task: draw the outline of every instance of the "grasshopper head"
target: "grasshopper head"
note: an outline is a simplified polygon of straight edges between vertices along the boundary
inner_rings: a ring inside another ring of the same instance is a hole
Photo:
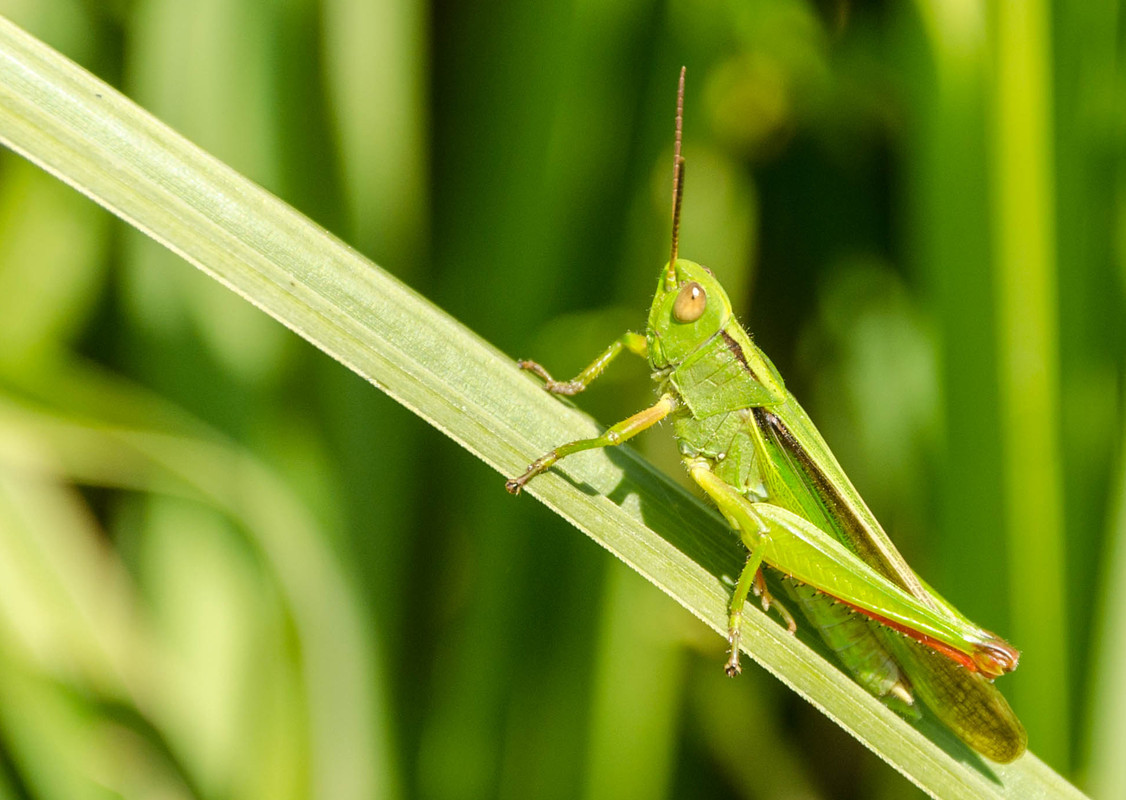
[[[651,367],[661,369],[678,363],[719,332],[732,316],[730,300],[720,284],[707,268],[685,259],[676,259],[671,268],[667,265],[662,269],[649,317],[647,337]]]

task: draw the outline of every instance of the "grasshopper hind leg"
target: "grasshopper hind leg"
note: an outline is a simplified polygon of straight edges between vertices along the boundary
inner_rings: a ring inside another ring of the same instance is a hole
[[[769,612],[771,606],[775,608],[785,623],[790,634],[796,633],[797,625],[793,616],[768,590],[761,567],[765,547],[764,536],[760,540],[760,545],[749,553],[746,564],[741,572],[728,607],[728,639],[730,646],[729,657],[724,670],[730,677],[740,673],[740,642],[744,608],[752,589],[759,598],[764,612]]]
[[[740,640],[744,606],[754,582],[760,574],[761,553],[756,563],[754,553],[748,556],[747,562],[742,571],[732,595],[728,608],[728,639],[730,647],[728,660],[725,666],[725,671],[728,676],[734,676],[740,673]]]

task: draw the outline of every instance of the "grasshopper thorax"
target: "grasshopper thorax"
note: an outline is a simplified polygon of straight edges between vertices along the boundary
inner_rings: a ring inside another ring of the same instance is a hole
[[[685,259],[676,259],[674,270],[662,268],[648,321],[647,338],[651,365],[655,371],[678,364],[721,331],[731,318],[732,314],[730,301],[723,288],[707,268]],[[666,279],[674,273],[676,281]]]

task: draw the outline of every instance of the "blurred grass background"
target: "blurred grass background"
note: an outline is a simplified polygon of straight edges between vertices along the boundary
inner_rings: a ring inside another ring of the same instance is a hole
[[[741,314],[913,565],[971,617],[1009,637],[1025,655],[1003,687],[1029,729],[1032,750],[1098,798],[1126,794],[1126,594],[1126,471],[1123,467],[1124,278],[1122,38],[1118,3],[851,2],[792,0],[436,4],[363,0],[0,0],[0,12],[114,85],[191,139],[332,230],[508,352],[572,375],[623,329],[641,326],[667,244],[673,98],[678,67],[688,65],[682,253],[717,270]],[[723,641],[534,502],[509,498],[496,475],[373,389],[208,278],[9,152],[0,156],[0,798],[721,797],[898,797],[913,791],[906,782],[755,667],[733,683],[722,676]],[[580,401],[601,421],[618,420],[650,399],[643,366],[619,364]],[[657,432],[637,445],[674,474],[679,469],[671,442]]]

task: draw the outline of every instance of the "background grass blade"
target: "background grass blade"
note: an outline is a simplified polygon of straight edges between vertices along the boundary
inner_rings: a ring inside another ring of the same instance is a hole
[[[1031,2],[1018,5],[998,4],[995,133],[995,259],[1000,360],[1001,427],[1004,458],[1005,523],[1008,533],[1011,607],[1020,611],[1014,615],[1013,636],[1025,649],[1025,656],[1044,667],[1015,682],[1014,695],[1039,699],[1029,704],[1030,726],[1043,732],[1045,758],[1056,764],[1066,764],[1071,752],[1070,688],[1066,612],[1056,599],[1065,594],[1066,558],[1059,428],[1043,421],[1060,418],[1058,305],[1051,116],[1050,9],[1047,3]]]
[[[380,388],[503,474],[513,474],[550,445],[594,432],[593,421],[545,394],[499,351],[282,202],[181,138],[109,87],[10,24],[0,20],[0,140],[113,211]],[[714,630],[723,629],[727,581],[743,560],[738,546],[716,514],[628,450],[577,456],[562,473],[543,477],[530,491],[664,591]],[[934,723],[916,730],[882,707],[813,650],[758,613],[752,614],[744,636],[749,654],[925,790],[939,797],[989,797],[1080,796],[1076,790],[1031,755],[1005,768],[981,762]],[[498,474],[495,492],[504,492]]]

